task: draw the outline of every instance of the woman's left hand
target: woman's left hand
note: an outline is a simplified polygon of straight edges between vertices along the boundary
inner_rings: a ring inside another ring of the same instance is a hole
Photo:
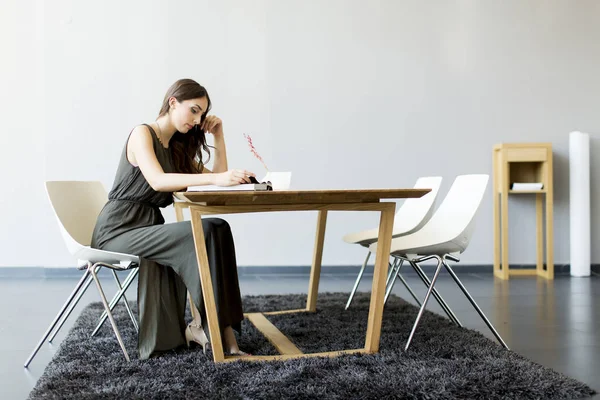
[[[216,137],[223,135],[223,124],[221,119],[213,115],[208,115],[199,127],[205,131],[203,132],[212,134]]]

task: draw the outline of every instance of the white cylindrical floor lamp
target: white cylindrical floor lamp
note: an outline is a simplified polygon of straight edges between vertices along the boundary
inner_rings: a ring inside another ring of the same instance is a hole
[[[570,193],[570,272],[571,276],[579,277],[590,276],[591,270],[591,235],[590,212],[590,162],[589,135],[581,132],[571,132],[569,136]]]

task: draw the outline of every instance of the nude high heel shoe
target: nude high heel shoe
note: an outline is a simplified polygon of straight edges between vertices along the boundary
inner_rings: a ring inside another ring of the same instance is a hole
[[[190,342],[195,342],[202,346],[204,354],[206,353],[206,349],[210,342],[203,329],[202,326],[194,323],[190,323],[187,327],[185,331],[185,335],[186,341],[188,348],[190,347]]]
[[[251,356],[251,354],[238,349],[237,351],[231,351],[225,352],[225,355],[229,356],[233,356],[244,357]]]

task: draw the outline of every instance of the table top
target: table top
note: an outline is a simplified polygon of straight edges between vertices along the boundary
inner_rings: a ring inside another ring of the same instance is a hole
[[[212,191],[178,192],[173,194],[177,199],[188,202],[201,203],[209,205],[226,205],[259,204],[264,205],[273,204],[333,204],[356,203],[376,203],[383,199],[420,198],[432,190],[430,189],[338,189],[316,190],[288,190],[266,191]]]

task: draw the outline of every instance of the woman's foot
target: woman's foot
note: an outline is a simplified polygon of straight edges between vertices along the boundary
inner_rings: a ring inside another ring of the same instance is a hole
[[[185,331],[185,335],[187,346],[189,347],[192,341],[201,345],[203,349],[204,353],[206,353],[206,349],[209,344],[209,340],[200,324],[192,322],[187,327]]]
[[[223,334],[223,338],[225,354],[229,356],[250,356],[250,354],[240,350],[237,343],[232,327],[230,325],[224,329]]]

